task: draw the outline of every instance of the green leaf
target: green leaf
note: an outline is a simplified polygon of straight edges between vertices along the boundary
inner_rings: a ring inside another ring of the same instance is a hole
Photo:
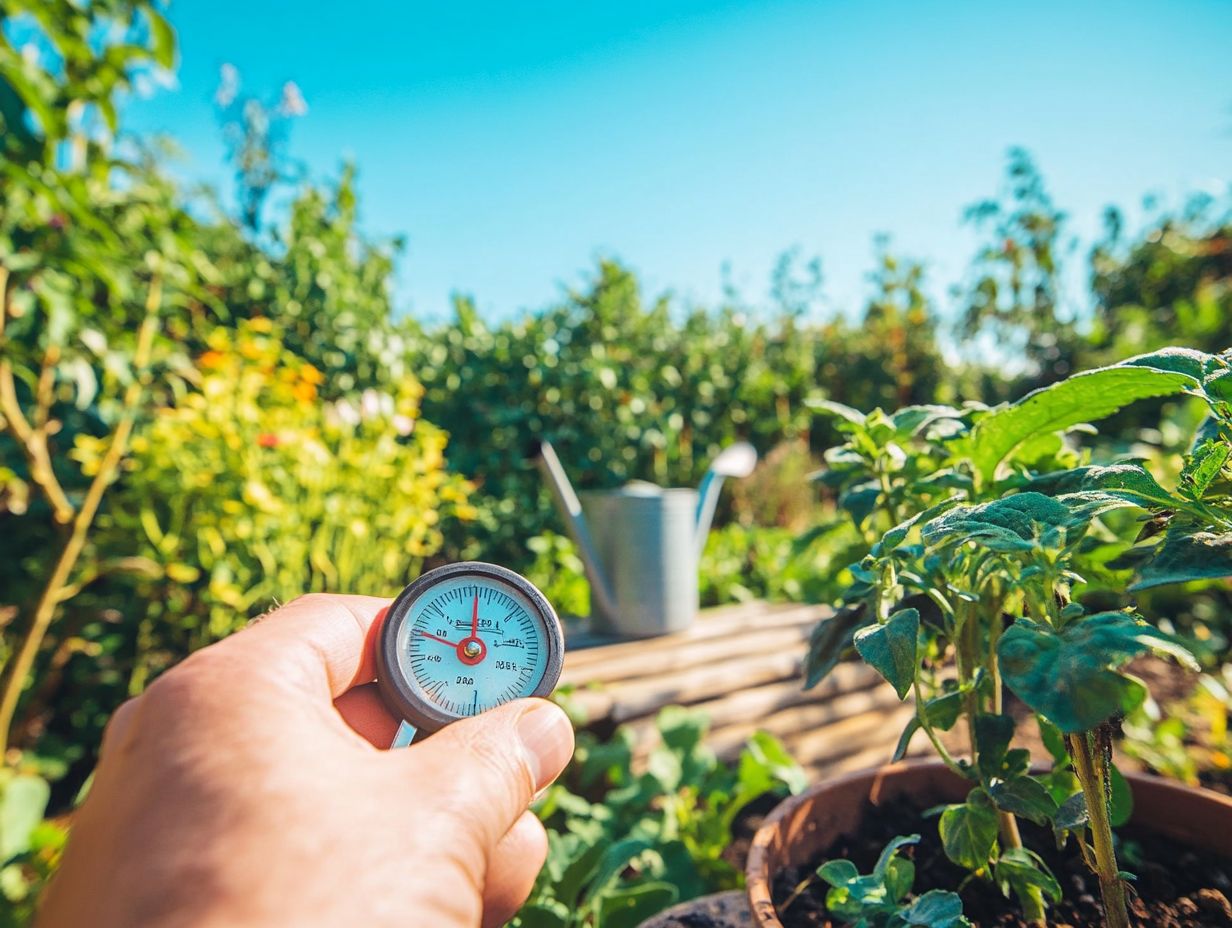
[[[1200,383],[1209,371],[1215,356],[1192,349],[1176,347],[1167,347],[1157,351],[1137,356],[1121,362],[1120,366],[1149,368],[1158,371],[1177,373],[1196,383]]]
[[[1029,394],[1013,404],[997,408],[976,422],[963,447],[984,482],[992,482],[999,465],[1024,441],[1037,434],[1059,431],[1080,423],[1100,420],[1139,399],[1173,395],[1187,388],[1196,388],[1202,381],[1188,370],[1181,372],[1164,365],[1180,364],[1179,358],[1159,352],[1154,355],[1136,358],[1118,365],[1082,373]]]
[[[918,717],[913,716],[909,721],[901,734],[890,762],[896,762],[902,759],[906,753],[913,735],[922,727]]]
[[[778,738],[766,731],[758,731],[751,736],[740,756],[738,774],[742,794],[752,798],[785,785],[792,794],[802,792],[809,784],[808,774],[796,761]]]
[[[674,886],[663,882],[651,882],[632,888],[613,891],[604,896],[599,906],[595,928],[635,928],[646,920],[677,902],[678,892]]]
[[[952,892],[941,890],[930,890],[919,897],[908,907],[900,911],[896,917],[901,920],[900,924],[917,928],[965,928],[971,924],[962,914],[962,903],[960,897]]]
[[[912,527],[920,523],[927,522],[955,506],[964,498],[964,494],[956,494],[920,512],[890,529],[872,549],[872,554],[877,557],[881,557],[899,547],[907,537]]]
[[[608,846],[603,846],[604,851],[594,876],[583,898],[589,900],[601,895],[619,876],[634,858],[652,846],[651,841],[641,838],[626,838]]]
[[[1039,546],[1041,540],[1080,522],[1062,501],[1029,490],[984,504],[953,509],[926,524],[922,530],[925,543],[931,546],[946,543],[973,541],[996,552],[1030,551]]]
[[[1138,580],[1129,587],[1129,591],[1138,591],[1164,585],[1202,580],[1219,579],[1232,576],[1232,533],[1188,532],[1181,526],[1170,526],[1164,540],[1156,547],[1154,555],[1140,570]]]
[[[833,859],[825,862],[816,869],[817,876],[830,885],[837,888],[848,884],[859,878],[860,874],[854,863],[845,859]]]
[[[1089,820],[1089,814],[1085,800],[1085,796],[1081,791],[1067,798],[1058,808],[1053,819],[1053,827],[1058,830],[1076,830],[1086,825]]]
[[[918,661],[917,650],[919,627],[919,613],[915,608],[897,611],[884,624],[870,626],[860,630],[854,637],[855,646],[860,655],[892,685],[901,700],[905,698],[913,683]]]
[[[869,624],[870,620],[865,604],[861,603],[851,606],[845,606],[837,610],[834,615],[822,620],[813,628],[805,661],[806,679],[804,689],[809,689],[821,682],[838,664],[853,645],[853,639],[857,630]]]
[[[919,833],[906,836],[896,836],[884,847],[874,867],[874,876],[883,876],[900,848],[906,846],[918,844],[920,837]]]
[[[838,501],[838,505],[848,512],[852,520],[857,526],[861,526],[874,511],[881,496],[881,489],[876,483],[858,485],[840,494]]]
[[[950,730],[956,722],[961,713],[966,692],[960,689],[955,690],[933,698],[925,703],[924,710],[924,715],[931,727],[944,731]]]
[[[1125,825],[1132,816],[1134,808],[1132,790],[1127,781],[1116,766],[1112,765],[1110,769],[1110,776],[1109,819],[1112,827],[1119,827]]]
[[[1141,464],[1125,463],[1108,466],[1095,466],[1088,468],[1082,482],[1082,490],[1097,491],[1114,496],[1146,509],[1170,509],[1179,501],[1162,487]]]
[[[1007,715],[981,713],[976,715],[973,721],[976,751],[976,769],[985,781],[997,776],[1001,773],[1007,750],[1014,734],[1015,721]]]
[[[1225,442],[1217,439],[1207,439],[1194,448],[1186,458],[1180,477],[1179,484],[1182,491],[1193,500],[1200,500],[1216,477],[1220,474],[1232,451],[1232,447]]]
[[[1042,825],[1050,824],[1057,810],[1057,805],[1046,787],[1037,780],[1029,776],[1021,776],[1011,780],[999,782],[989,788],[989,794],[999,809],[1028,819]]]
[[[851,424],[863,426],[866,418],[864,414],[851,407],[831,400],[811,399],[805,402],[809,408],[821,413],[841,419]]]
[[[998,649],[1004,680],[1011,690],[1031,708],[1052,720],[1065,733],[1087,730],[1117,714],[1128,712],[1140,704],[1146,693],[1141,683],[1114,670],[1150,648],[1177,648],[1175,640],[1130,615],[1118,612],[1098,613],[1075,622],[1058,633],[1050,627],[1022,617],[1003,634]]]
[[[1055,903],[1060,901],[1062,894],[1061,887],[1045,863],[1036,853],[1025,848],[1013,848],[1003,853],[994,866],[994,878],[1007,897],[1011,891],[1021,899],[1027,897],[1032,889],[1038,889],[1044,897]]]
[[[568,916],[569,910],[561,905],[537,904],[525,905],[517,914],[519,928],[569,928],[570,921]]]
[[[174,60],[176,44],[175,33],[168,21],[154,9],[146,7],[144,12],[150,25],[152,50],[155,62],[160,66],[166,69],[171,69],[174,65]]]
[[[895,857],[888,862],[883,878],[888,900],[894,903],[900,902],[911,890],[915,877],[915,866],[913,862],[905,858]]]
[[[587,885],[595,873],[606,850],[606,845],[601,843],[584,846],[581,853],[566,866],[555,888],[555,898],[571,908],[576,908],[581,900],[583,887]]]
[[[5,861],[30,849],[30,836],[42,820],[50,795],[50,788],[47,782],[37,775],[13,775],[0,785],[0,861]]]
[[[1045,717],[1037,716],[1036,719],[1042,742],[1056,764],[1062,764],[1068,761],[1068,751],[1063,734],[1057,726]]]
[[[946,855],[954,862],[970,870],[977,870],[987,865],[997,837],[998,821],[996,809],[985,791],[977,788],[969,796],[965,803],[947,806],[940,819],[939,830]]]

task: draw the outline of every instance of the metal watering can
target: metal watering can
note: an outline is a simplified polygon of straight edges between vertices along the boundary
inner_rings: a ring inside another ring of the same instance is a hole
[[[591,591],[591,608],[596,630],[631,637],[649,637],[687,629],[698,611],[698,562],[711,526],[722,483],[726,477],[748,477],[757,461],[757,454],[751,445],[741,442],[724,449],[711,464],[699,489],[666,489],[636,480],[617,490],[584,492],[579,500],[550,442],[542,442],[537,461],[582,558]]]

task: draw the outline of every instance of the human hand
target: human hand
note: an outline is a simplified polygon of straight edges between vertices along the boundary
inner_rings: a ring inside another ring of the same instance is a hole
[[[325,926],[487,928],[504,923],[524,901],[546,856],[546,834],[528,806],[534,794],[556,778],[573,752],[572,728],[562,710],[544,700],[520,700],[455,724],[407,750],[384,751],[398,726],[374,686],[373,639],[387,600],[355,596],[311,595],[297,600],[236,635],[191,656],[117,711],[107,728],[91,793],[74,818],[69,844],[39,916],[43,928],[132,926]]]

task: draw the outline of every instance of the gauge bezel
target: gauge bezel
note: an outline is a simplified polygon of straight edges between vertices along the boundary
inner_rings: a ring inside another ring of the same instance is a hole
[[[376,642],[376,662],[378,690],[389,709],[421,731],[433,732],[463,717],[449,714],[422,699],[413,689],[401,671],[398,656],[399,633],[409,619],[412,605],[422,595],[441,582],[460,577],[471,577],[506,584],[524,596],[539,614],[547,634],[545,664],[541,680],[530,696],[546,697],[556,688],[563,667],[564,637],[560,620],[546,597],[527,579],[507,568],[485,562],[469,561],[446,565],[426,572],[405,588],[391,604],[383,620]]]

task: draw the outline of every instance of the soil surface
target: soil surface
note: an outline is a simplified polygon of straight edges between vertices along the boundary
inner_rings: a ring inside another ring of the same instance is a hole
[[[1128,827],[1118,830],[1118,860],[1122,868],[1138,875],[1130,890],[1131,918],[1139,928],[1232,928],[1232,859],[1185,847],[1152,832]],[[864,873],[870,873],[883,846],[896,835],[921,834],[920,843],[899,852],[912,858],[916,866],[915,895],[934,889],[956,890],[969,875],[945,857],[938,835],[936,818],[924,819],[909,803],[901,801],[878,807],[868,805],[861,834],[842,838],[830,850],[807,866],[778,873],[773,886],[773,897],[785,928],[839,928],[843,923],[829,917],[824,902],[827,886],[814,875],[817,866],[831,858],[848,858]],[[1083,862],[1073,840],[1058,852],[1051,833],[1022,821],[1024,843],[1041,855],[1063,888],[1064,900],[1050,909],[1048,924],[1054,928],[1101,928],[1104,924],[1097,880]],[[979,928],[1028,928],[1014,899],[1007,899],[992,882],[972,878],[961,891],[966,916]],[[808,888],[784,911],[782,906],[801,882],[809,878]]]

